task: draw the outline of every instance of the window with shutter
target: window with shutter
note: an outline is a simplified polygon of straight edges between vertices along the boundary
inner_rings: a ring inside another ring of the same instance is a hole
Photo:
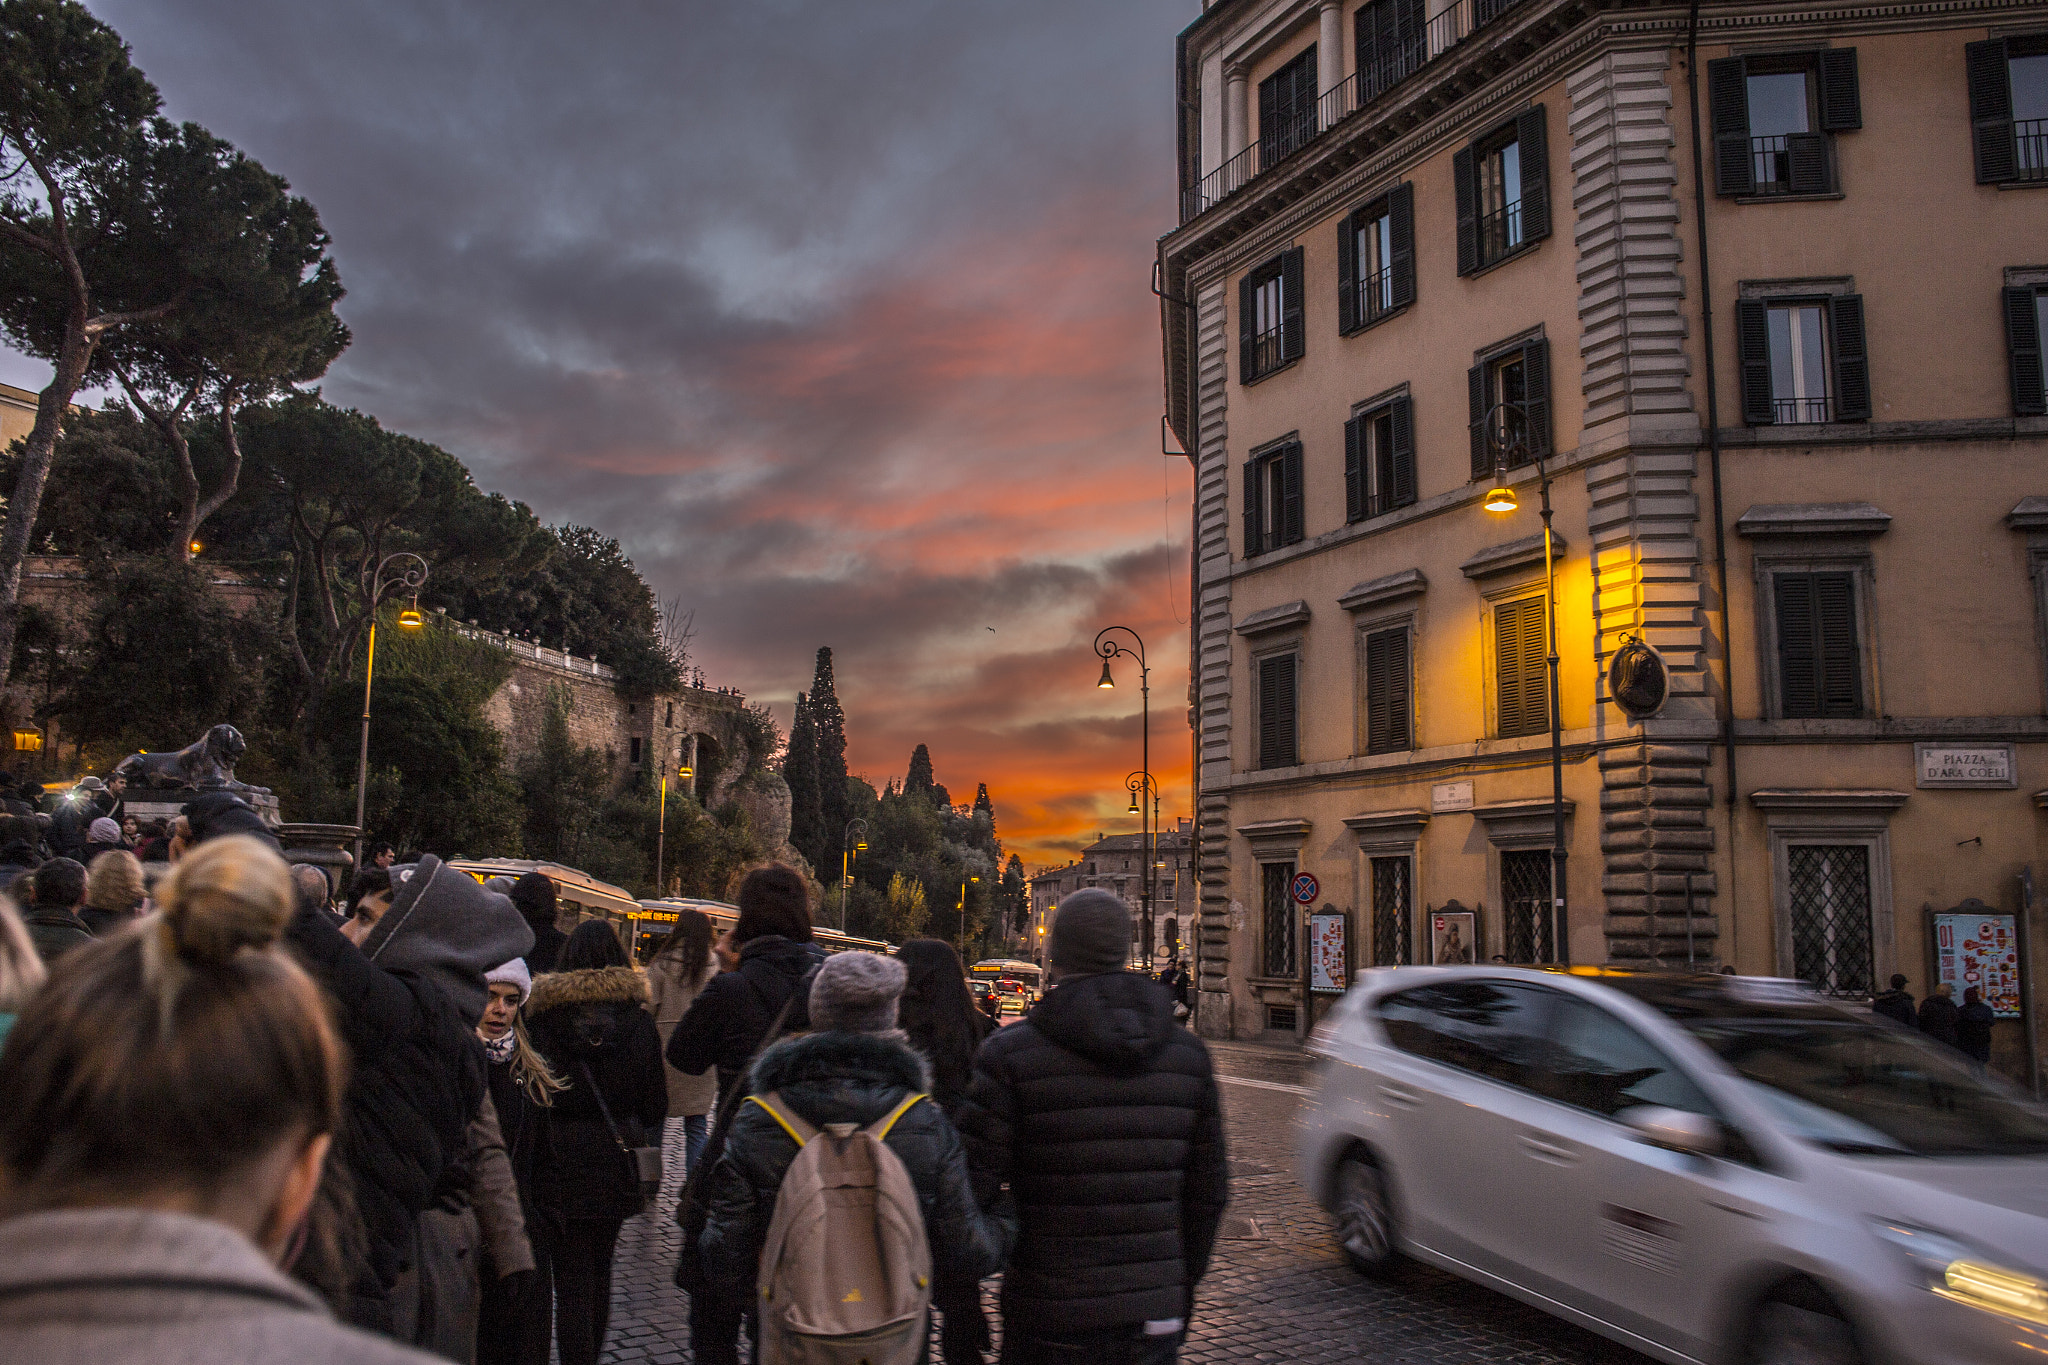
[[[1863,298],[1856,294],[1841,294],[1829,298],[1829,332],[1832,350],[1834,403],[1833,421],[1868,421],[1872,415],[1872,400],[1865,333]]]
[[[1847,571],[1783,572],[1773,574],[1773,597],[1778,638],[1780,709],[1785,718],[1854,718],[1861,715],[1860,661],[1853,576]]]
[[[1365,750],[1369,755],[1397,752],[1411,748],[1411,711],[1410,646],[1408,629],[1403,626],[1369,633],[1365,639],[1366,707]]]
[[[1422,0],[1370,0],[1355,13],[1357,103],[1361,106],[1398,84],[1428,61],[1424,5]]]
[[[1846,293],[1809,298],[1744,298],[1736,305],[1737,341],[1744,421],[1752,425],[1820,423],[1869,420],[1873,413],[1863,296]]]
[[[1298,762],[1297,723],[1296,654],[1287,653],[1267,656],[1258,661],[1258,768],[1265,769],[1295,766]]]
[[[1497,733],[1502,738],[1545,733],[1549,728],[1546,623],[1543,597],[1537,596],[1497,604],[1494,610],[1497,716]]]
[[[1305,348],[1302,308],[1303,262],[1300,248],[1279,254],[1248,273],[1240,283],[1240,382],[1250,383],[1300,358]]]
[[[2044,374],[2043,337],[2048,331],[2048,290],[2026,286],[2002,289],[2001,300],[2008,346],[2010,382],[2015,415],[2048,415],[2048,374]]]
[[[1758,197],[1828,195],[1837,191],[1832,134],[1861,128],[1860,86],[1855,48],[1717,59],[1708,63],[1716,190],[1721,195]]]
[[[2048,34],[1974,42],[1966,46],[1966,73],[1973,139],[1975,173],[1978,183],[1996,184],[2048,180]]]
[[[1534,337],[1519,346],[1486,359],[1469,371],[1472,436],[1472,478],[1490,478],[1497,468],[1515,468],[1551,453],[1552,432],[1547,339]]]
[[[1260,454],[1246,464],[1244,523],[1245,554],[1247,558],[1304,540],[1303,450],[1299,442],[1291,442]]]
[[[1412,400],[1405,395],[1354,415],[1346,424],[1346,465],[1347,519],[1353,523],[1415,502],[1416,486]]]
[[[1339,228],[1340,332],[1349,333],[1374,324],[1414,301],[1413,184],[1403,184],[1367,203],[1346,218]]]
[[[1280,363],[1288,363],[1300,358],[1305,353],[1305,325],[1303,309],[1304,289],[1304,252],[1302,248],[1295,248],[1283,253],[1281,260],[1281,350]]]
[[[1317,131],[1317,48],[1312,44],[1259,85],[1259,128],[1260,170],[1271,167],[1315,138]]]

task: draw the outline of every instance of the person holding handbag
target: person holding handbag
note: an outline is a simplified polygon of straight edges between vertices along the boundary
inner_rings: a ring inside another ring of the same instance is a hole
[[[599,920],[582,923],[564,945],[553,972],[537,977],[523,1013],[532,1044],[564,1086],[546,1112],[534,1155],[532,1196],[537,1216],[531,1234],[546,1246],[554,1283],[556,1341],[561,1365],[597,1365],[608,1329],[612,1259],[621,1224],[646,1206],[642,1151],[659,1148],[668,1102],[660,1042],[643,976],[630,967],[613,929]]]

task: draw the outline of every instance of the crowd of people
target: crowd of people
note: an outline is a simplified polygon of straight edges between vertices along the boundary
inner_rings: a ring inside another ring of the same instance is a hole
[[[157,842],[122,811],[119,783],[82,783],[51,812],[16,782],[0,820],[0,1226],[0,1359],[97,1362],[450,1360],[488,1365],[594,1365],[607,1345],[613,1255],[625,1219],[652,1210],[679,1223],[693,1359],[782,1361],[853,1341],[877,1365],[926,1360],[933,1322],[945,1365],[987,1362],[998,1341],[981,1283],[1000,1272],[1000,1360],[1150,1364],[1176,1359],[1224,1211],[1226,1170],[1217,1087],[1206,1049],[1183,1025],[1186,983],[1125,970],[1132,916],[1120,897],[1085,889],[1063,900],[1050,929],[1047,995],[1006,1029],[978,1009],[951,944],[914,938],[892,955],[826,952],[811,939],[811,885],[794,869],[770,863],[745,876],[729,930],[690,909],[641,966],[606,921],[559,916],[554,884],[539,872],[481,883],[435,857],[375,846],[341,896],[320,867],[291,864],[259,815],[230,791],[196,797]],[[665,1152],[680,1150],[685,1177],[674,1203],[655,1210]]]
[[[1874,996],[1871,1007],[1873,1012],[1904,1027],[1925,1033],[1930,1039],[1958,1049],[1981,1066],[1989,1064],[1996,1013],[1977,986],[1966,987],[1960,1007],[1953,998],[1953,985],[1941,981],[1916,1009],[1912,995],[1907,991],[1908,977],[1896,973],[1890,978],[1889,989]]]

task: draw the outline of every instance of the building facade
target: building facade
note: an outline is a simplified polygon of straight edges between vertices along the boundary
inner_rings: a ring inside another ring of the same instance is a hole
[[[1347,916],[1349,966],[1433,960],[1448,925],[1481,960],[1723,964],[1862,997],[1896,969],[1922,994],[1936,974],[1930,912],[2018,912],[2048,805],[2048,440],[2040,339],[2048,327],[2048,23],[2038,5],[1960,0],[1860,5],[1457,0],[1215,0],[1179,38],[1181,226],[1159,243],[1169,418],[1195,464],[1193,689],[1201,893],[1201,1029],[1225,1037],[1299,1026],[1300,871],[1321,883],[1311,909]],[[1556,887],[1549,653],[1555,631],[1567,887]],[[2016,1066],[2026,1030],[2001,1024],[1998,1056]],[[1539,512],[1553,506],[1554,612]],[[1488,513],[1488,490],[1505,483],[1519,510]]]
[[[1053,911],[1063,896],[1085,887],[1106,888],[1127,901],[1133,916],[1132,961],[1143,959],[1144,851],[1140,834],[1098,835],[1097,841],[1083,849],[1077,861],[1041,871],[1029,878],[1028,955],[1042,964]],[[1184,817],[1156,835],[1153,940],[1153,963],[1191,960],[1196,899],[1193,866],[1193,821]]]

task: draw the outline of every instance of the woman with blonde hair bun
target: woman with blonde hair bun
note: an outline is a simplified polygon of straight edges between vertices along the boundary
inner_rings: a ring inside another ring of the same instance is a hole
[[[14,905],[4,895],[0,895],[0,1047],[4,1047],[5,1040],[20,1010],[44,979],[46,970]]]
[[[133,853],[122,849],[113,849],[101,853],[92,859],[87,870],[85,900],[79,914],[95,937],[102,937],[127,924],[140,914],[145,898],[145,883],[142,865]]]
[[[259,841],[237,835],[198,845],[160,885],[161,913],[67,954],[21,1011],[0,1061],[0,1282],[0,1359],[100,1365],[253,1365],[259,1361],[391,1363],[432,1359],[334,1322],[318,1297],[283,1273],[300,1249],[346,1086],[346,1060],[317,986],[277,943],[295,905],[285,862]]]

